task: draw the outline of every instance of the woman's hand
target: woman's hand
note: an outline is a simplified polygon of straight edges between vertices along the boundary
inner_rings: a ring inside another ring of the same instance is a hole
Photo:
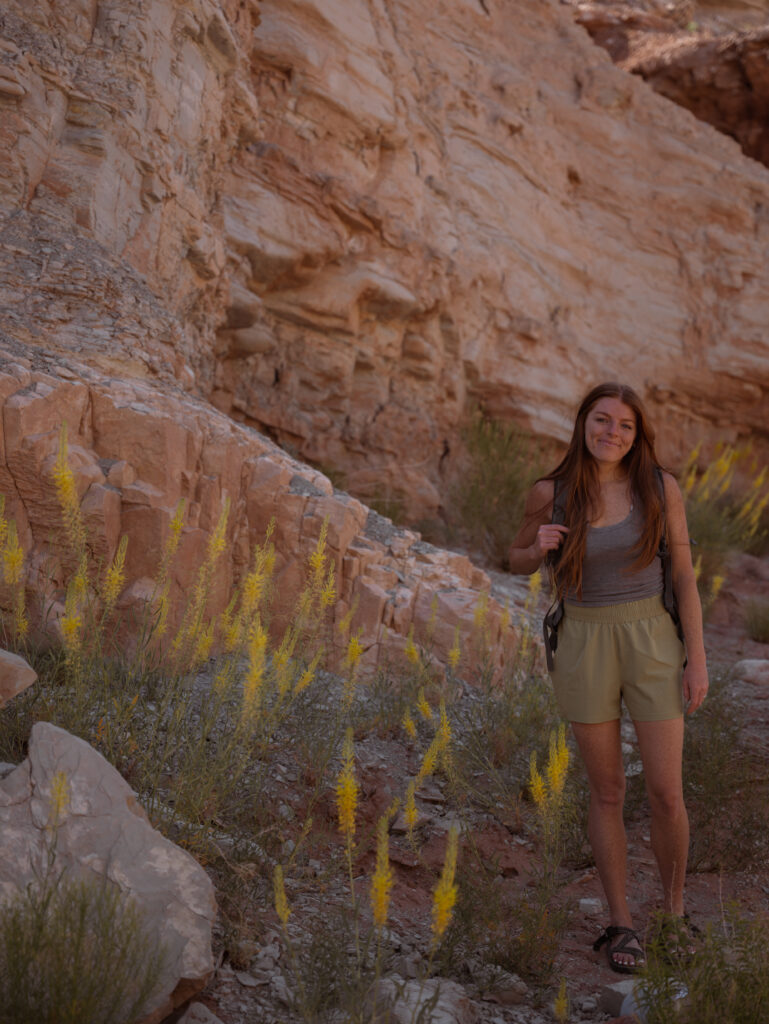
[[[701,665],[688,662],[683,672],[683,693],[687,708],[687,714],[691,714],[699,708],[703,702],[708,691],[709,684],[706,664]]]
[[[559,548],[569,530],[566,526],[560,524],[548,523],[539,526],[534,544],[532,546],[533,550],[540,560],[544,558],[548,552]]]

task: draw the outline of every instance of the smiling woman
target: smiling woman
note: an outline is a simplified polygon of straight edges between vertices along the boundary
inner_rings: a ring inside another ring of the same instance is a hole
[[[705,697],[708,683],[702,634],[702,616],[691,559],[682,495],[674,478],[660,467],[654,451],[654,433],[637,394],[628,386],[611,382],[596,386],[581,402],[568,451],[557,467],[535,484],[527,500],[524,520],[508,555],[512,572],[531,574],[547,559],[562,614],[550,670],[561,713],[568,719],[587,770],[591,797],[587,830],[609,907],[610,922],[593,947],[605,947],[610,968],[628,974],[643,966],[644,956],[626,896],[626,840],[622,814],[625,784],[619,728],[623,701],[633,719],[642,758],[651,812],[652,845],[659,867],[666,913],[685,922],[683,892],[689,836],[682,784],[683,709],[693,713]],[[685,648],[663,601],[664,562],[669,558]]]

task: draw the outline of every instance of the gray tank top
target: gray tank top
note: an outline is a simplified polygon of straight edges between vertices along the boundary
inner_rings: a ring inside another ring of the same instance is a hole
[[[575,590],[566,594],[566,601],[584,606],[604,606],[640,600],[663,593],[663,569],[660,557],[657,553],[650,565],[639,571],[629,571],[635,559],[633,550],[641,534],[643,522],[641,509],[635,507],[623,521],[612,525],[600,527],[588,527],[582,579],[582,596],[579,600]]]

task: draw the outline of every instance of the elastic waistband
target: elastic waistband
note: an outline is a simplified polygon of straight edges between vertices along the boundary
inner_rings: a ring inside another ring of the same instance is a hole
[[[582,621],[605,623],[621,623],[655,617],[667,613],[664,606],[662,594],[636,601],[606,606],[587,606],[575,604],[568,601],[564,602],[564,617]]]

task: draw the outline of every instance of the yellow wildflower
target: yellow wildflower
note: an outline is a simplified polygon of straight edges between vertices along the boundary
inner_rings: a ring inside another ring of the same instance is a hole
[[[695,580],[699,580],[701,574],[702,568],[702,555],[698,554],[693,566]]]
[[[351,626],[351,622],[357,606],[357,601],[355,601],[341,619],[338,625],[338,631],[343,636],[347,635]]]
[[[5,547],[3,551],[4,578],[6,583],[10,585],[16,585],[21,583],[24,558],[24,552],[18,540],[17,530],[15,521],[11,520],[7,525],[7,535]]]
[[[426,698],[423,688],[420,687],[417,698],[417,709],[426,721],[430,721],[432,718],[432,710],[429,703]]]
[[[316,545],[309,559],[310,573],[310,582],[313,592],[317,593],[321,590],[325,573],[326,559],[326,545],[329,521],[327,516],[323,522]]]
[[[419,815],[415,800],[415,796],[416,782],[413,780],[408,784],[404,806],[404,817],[410,836],[418,821]]]
[[[408,661],[413,665],[418,665],[420,658],[419,651],[414,643],[413,636],[413,624],[409,630],[406,643],[404,650]]]
[[[391,890],[393,885],[393,874],[389,860],[388,819],[386,815],[379,819],[377,827],[377,852],[376,865],[371,884],[371,901],[374,923],[376,927],[382,928],[386,924]]]
[[[453,909],[456,903],[457,891],[454,881],[456,868],[458,839],[458,831],[454,826],[449,832],[446,853],[442,873],[433,895],[432,924],[433,944],[437,945],[444,934],[451,920]]]
[[[322,651],[319,651],[315,656],[310,664],[300,677],[297,683],[294,691],[295,695],[302,693],[313,681],[317,667],[321,659]]]
[[[438,736],[436,735],[424,755],[418,774],[418,781],[421,782],[430,775],[434,773],[438,757],[441,751],[441,744]]]
[[[13,626],[16,639],[19,641],[24,639],[28,633],[29,623],[26,613],[25,602],[25,595],[24,586],[18,588],[14,604],[14,622]]]
[[[354,671],[364,650],[363,644],[361,642],[358,635],[351,635],[348,642],[347,650],[345,660],[345,664],[353,671]]]
[[[565,1024],[568,1018],[569,1012],[569,1002],[567,992],[566,979],[562,978],[560,984],[553,1006],[554,1015],[559,1024]]]
[[[320,595],[321,608],[327,608],[333,605],[336,599],[336,594],[335,573],[332,565],[328,571],[325,583]]]
[[[339,827],[341,832],[350,842],[355,834],[355,818],[357,803],[358,790],[354,766],[354,749],[352,728],[348,727],[343,748],[342,761],[342,768],[338,777],[336,790]]]
[[[215,528],[208,541],[207,554],[206,560],[213,564],[221,555],[224,551],[226,546],[226,531],[229,515],[231,502],[229,497],[225,497],[221,512]]]
[[[407,709],[402,718],[402,724],[405,731],[411,739],[415,739],[417,735],[416,727],[412,717],[410,711]]]
[[[486,623],[488,610],[488,606],[489,596],[486,592],[482,593],[474,610],[474,626],[480,631]]]
[[[201,628],[196,639],[195,647],[192,658],[192,667],[198,667],[208,660],[214,639],[214,624],[211,622],[207,628]]]
[[[49,827],[56,827],[68,808],[71,800],[70,788],[66,773],[60,769],[52,776],[49,803],[49,816],[48,821]]]
[[[453,671],[456,671],[458,665],[461,657],[461,651],[459,637],[459,626],[455,627],[453,644],[448,653],[448,661]]]
[[[65,611],[65,615],[61,618],[61,626],[63,642],[67,652],[71,653],[75,653],[80,650],[81,642],[82,619],[74,609],[70,611]]]
[[[445,706],[445,702],[442,698],[440,702],[439,719],[439,725],[436,734],[442,753],[446,752],[450,744],[452,733]]]
[[[536,752],[533,750],[530,759],[530,790],[534,801],[537,807],[541,810],[544,806],[546,802],[547,796],[545,784],[542,776],[538,770],[537,763]]]
[[[80,510],[80,503],[74,476],[68,462],[67,427],[63,422],[60,431],[59,448],[56,462],[52,473],[67,535],[73,550],[80,556],[84,553],[86,545],[86,532]]]
[[[178,502],[170,524],[168,537],[165,542],[156,579],[156,586],[158,590],[164,590],[170,566],[179,545],[183,524],[185,504],[185,499],[181,498]]]
[[[542,573],[540,569],[538,569],[530,576],[529,580],[528,595],[531,601],[533,607],[536,603],[542,588]]]
[[[551,793],[557,796],[562,793],[569,762],[569,753],[565,738],[565,726],[561,724],[557,734],[553,731],[550,736],[549,756],[546,772]]]
[[[724,577],[720,575],[714,575],[711,582],[711,588],[710,599],[715,600],[720,592],[725,581]]]
[[[106,612],[112,609],[125,583],[125,577],[124,568],[127,549],[128,537],[122,536],[118,548],[111,565],[107,571],[105,578],[103,598]]]
[[[285,927],[291,912],[286,896],[284,882],[282,866],[277,863],[274,870],[273,881],[275,906],[278,917],[282,925]]]

